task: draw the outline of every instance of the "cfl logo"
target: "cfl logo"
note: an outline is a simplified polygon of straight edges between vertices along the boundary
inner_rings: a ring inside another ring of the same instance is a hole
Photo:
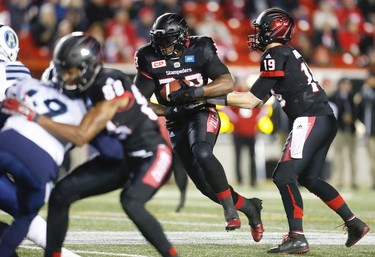
[[[17,46],[17,38],[15,34],[13,33],[15,32],[10,31],[6,31],[4,35],[4,40],[7,46],[11,49],[16,48]]]

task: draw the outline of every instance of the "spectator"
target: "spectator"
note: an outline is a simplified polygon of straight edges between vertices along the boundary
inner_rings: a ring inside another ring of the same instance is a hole
[[[134,22],[137,34],[138,41],[136,46],[140,46],[150,41],[150,31],[154,22],[156,18],[155,14],[155,10],[149,7],[143,7],[139,12],[138,18],[134,20]]]
[[[199,25],[199,21],[197,15],[193,12],[189,12],[191,13],[185,13],[185,21],[187,22],[188,28],[188,34],[191,35],[197,35],[197,28]]]
[[[313,33],[312,35],[313,45],[316,46],[322,45],[328,49],[330,53],[335,53],[340,50],[340,46],[338,37],[337,30],[339,26],[338,19],[334,10],[334,6],[332,2],[320,0],[319,2],[318,9],[315,10],[312,15]]]
[[[314,29],[319,31],[324,29],[328,24],[332,30],[337,30],[339,26],[339,22],[335,12],[334,10],[334,6],[332,2],[324,0],[320,0],[318,6],[318,7],[312,14],[312,24]]]
[[[359,45],[362,56],[364,59],[363,63],[364,65],[369,64],[370,59],[369,61],[370,52],[374,49],[375,45],[375,12],[368,16],[370,21],[369,26],[370,24],[368,32],[361,38],[360,43]]]
[[[181,15],[182,13],[181,5],[179,4],[179,0],[164,0],[164,5],[163,12],[166,13],[176,13]]]
[[[86,3],[85,7],[85,11],[88,21],[89,24],[92,24],[96,22],[101,22],[105,24],[107,21],[113,17],[113,12],[109,4],[108,4],[106,0],[87,0]]]
[[[89,24],[86,15],[84,7],[84,3],[83,0],[62,0],[60,5],[63,5],[66,10],[66,15],[64,16],[64,20],[69,20],[73,27],[73,31],[83,31],[87,30]]]
[[[353,55],[353,56],[357,56],[360,54],[359,47],[360,42],[361,38],[360,27],[359,29],[358,23],[356,23],[352,20],[351,19],[347,19],[345,23],[343,28],[339,30],[338,35],[340,45],[343,52],[349,53]]]
[[[133,60],[134,55],[137,45],[136,32],[134,27],[130,20],[128,10],[121,8],[116,10],[114,18],[110,20],[107,24],[106,29],[106,38],[104,50],[105,54],[106,61],[111,63],[120,62],[129,62]]]
[[[7,5],[11,22],[10,23],[11,27],[17,32],[20,32],[29,29],[29,25],[30,21],[36,13],[37,9],[37,7],[33,7],[32,2],[31,0],[11,0]]]
[[[215,12],[206,12],[203,17],[203,21],[197,26],[196,31],[198,35],[206,35],[211,37],[215,42],[218,49],[218,54],[220,59],[224,61],[231,61],[236,59],[238,55],[234,46],[233,43],[232,35],[227,27],[224,22],[220,20]]]
[[[338,8],[336,8],[336,14],[340,25],[341,24],[347,24],[348,20],[353,23],[356,24],[358,29],[360,33],[362,33],[364,28],[364,19],[363,15],[361,11],[357,6],[357,0],[341,0],[342,5]]]
[[[337,90],[330,99],[338,125],[338,131],[333,143],[335,151],[334,168],[338,188],[345,186],[345,174],[346,160],[350,160],[350,176],[349,180],[351,184],[352,189],[358,189],[358,186],[356,182],[357,177],[356,148],[356,130],[355,123],[357,115],[356,114],[356,107],[354,103],[354,95],[352,89],[352,83],[350,79],[346,78],[343,78],[338,81]],[[348,153],[348,156],[345,154]]]
[[[130,16],[132,20],[137,20],[140,13],[144,8],[151,9],[154,11],[154,18],[164,13],[166,13],[165,8],[162,2],[164,1],[156,0],[141,0],[139,1],[134,1],[134,2],[130,10]]]
[[[329,48],[321,44],[314,48],[313,47],[313,52],[311,58],[312,59],[308,59],[310,63],[311,63],[317,66],[326,67],[332,64],[331,58],[331,54]]]
[[[56,34],[54,38],[54,42],[56,42],[62,37],[68,34],[74,32],[73,25],[70,20],[66,19],[65,19],[58,23],[58,26]]]
[[[99,22],[96,22],[92,24],[88,27],[87,34],[93,37],[100,42],[101,45],[104,45],[105,43],[105,29],[103,23]]]
[[[322,46],[328,49],[330,53],[335,53],[339,52],[340,48],[340,44],[339,42],[337,30],[331,27],[331,25],[327,22],[328,23],[323,23],[323,26],[321,30],[314,30],[312,37],[313,45],[316,46]]]
[[[314,52],[314,47],[312,44],[312,42],[308,34],[306,33],[299,33],[295,35],[296,39],[294,45],[294,46],[304,57],[304,58],[308,64],[309,63],[312,61]]]
[[[228,116],[234,127],[232,134],[233,143],[235,151],[235,167],[237,183],[242,185],[243,181],[243,173],[241,169],[242,163],[242,155],[245,149],[247,149],[250,163],[248,169],[249,179],[249,183],[251,187],[255,187],[257,184],[256,154],[255,151],[256,136],[258,133],[258,128],[257,126],[260,112],[260,108],[255,108],[251,110],[247,109],[230,107],[226,107],[224,111]],[[245,92],[250,90],[244,81],[237,81],[235,91],[240,91]]]
[[[38,15],[34,19],[31,23],[31,35],[35,44],[39,47],[45,47],[49,51],[53,47],[55,36],[57,32],[58,25],[58,21],[56,17],[55,12],[54,6],[50,3],[46,3],[40,6]]]
[[[262,11],[272,6],[273,5],[273,1],[271,0],[263,1],[265,0],[256,0],[252,1],[245,1],[245,7],[244,5],[245,13],[246,17],[250,17],[251,19],[255,19]]]
[[[360,92],[361,100],[359,106],[359,117],[365,126],[366,130],[366,135],[367,139],[366,142],[369,155],[371,173],[372,177],[372,189],[375,189],[375,157],[374,159],[375,153],[375,73],[371,66],[369,68],[369,75],[364,84]],[[370,51],[370,59],[375,66],[375,50]]]

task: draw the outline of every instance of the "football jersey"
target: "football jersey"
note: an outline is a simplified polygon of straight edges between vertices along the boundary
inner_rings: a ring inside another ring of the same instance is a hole
[[[264,52],[260,60],[260,77],[276,79],[277,81],[271,91],[272,95],[280,102],[283,109],[287,115],[291,120],[301,116],[310,116],[329,115],[334,113],[328,104],[328,99],[326,93],[315,78],[312,72],[299,52],[289,45],[281,45],[269,49]],[[257,92],[255,95],[262,100],[262,89],[252,87],[251,92]],[[267,94],[270,89],[264,88],[263,93]],[[260,82],[257,87],[261,86]]]
[[[24,102],[33,109],[40,115],[46,115],[56,122],[73,125],[79,125],[86,112],[85,106],[82,100],[68,98],[67,96],[61,93],[47,84],[35,79],[25,79],[16,82],[16,84],[8,88],[6,92],[6,97],[14,97]],[[16,115],[9,116],[2,130],[13,129],[33,142],[46,151],[55,161],[57,165],[61,165],[66,151],[70,148],[71,144],[59,140],[49,133],[36,122],[28,121],[23,115]]]
[[[148,105],[147,99],[141,94],[136,86],[132,82],[129,77],[119,70],[107,68],[102,68],[98,74],[95,80],[87,92],[87,95],[90,99],[93,105],[102,101],[110,101],[122,96],[126,93],[131,95],[131,99],[127,107],[117,112],[110,122],[107,123],[106,129],[108,134],[116,136],[121,142],[126,153],[133,156],[145,157],[149,151],[156,149],[158,145],[165,142],[161,136],[157,120],[157,116],[154,112]]]
[[[7,88],[14,84],[17,80],[27,78],[31,78],[30,72],[28,68],[18,61],[10,62],[1,62],[0,60],[0,102],[4,101],[5,96],[5,92]]]
[[[220,75],[229,73],[228,68],[222,63],[217,55],[217,49],[215,43],[210,37],[200,36],[192,36],[187,43],[187,47],[183,51],[181,57],[175,60],[168,60],[157,54],[151,44],[149,43],[139,48],[135,55],[135,65],[140,74],[152,80],[155,88],[152,90],[160,105],[171,106],[170,102],[161,97],[160,92],[164,85],[173,81],[181,79],[188,81],[190,86],[199,87],[205,85],[209,82],[209,79],[213,80],[220,76]],[[149,85],[137,85],[142,92],[147,91],[144,87]],[[145,94],[148,99],[150,95]]]

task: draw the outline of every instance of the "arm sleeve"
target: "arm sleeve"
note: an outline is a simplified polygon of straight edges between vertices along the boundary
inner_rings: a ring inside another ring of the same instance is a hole
[[[138,71],[134,79],[134,83],[142,94],[148,99],[150,99],[153,94],[155,90],[155,85],[153,80],[149,78],[142,74],[142,72]]]
[[[271,89],[275,86],[278,80],[277,78],[271,78],[259,77],[255,82],[251,88],[250,91],[253,95],[262,100],[269,97]]]

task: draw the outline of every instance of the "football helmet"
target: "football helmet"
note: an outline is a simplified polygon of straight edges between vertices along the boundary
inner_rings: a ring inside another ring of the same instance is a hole
[[[58,42],[54,50],[52,60],[58,76],[62,79],[62,72],[72,68],[78,68],[81,70],[80,74],[74,80],[74,85],[69,85],[64,82],[63,85],[63,91],[75,91],[84,92],[91,86],[102,66],[102,56],[100,43],[92,36],[85,35],[81,32],[74,32],[61,38]]]
[[[264,51],[267,45],[273,42],[286,43],[291,41],[293,33],[294,27],[294,21],[288,13],[281,9],[275,8],[271,8],[262,12],[252,24],[255,30],[255,34],[248,36],[248,45],[250,50],[257,50]]]
[[[175,59],[179,57],[179,53],[186,47],[186,43],[189,38],[188,33],[188,29],[187,24],[183,17],[177,14],[173,13],[167,13],[158,17],[154,23],[150,32],[151,40],[151,44],[157,53],[161,55],[167,59]]]
[[[10,27],[6,25],[0,24],[0,60],[3,61],[16,61],[18,57],[19,47],[19,42],[18,37],[14,30]]]

